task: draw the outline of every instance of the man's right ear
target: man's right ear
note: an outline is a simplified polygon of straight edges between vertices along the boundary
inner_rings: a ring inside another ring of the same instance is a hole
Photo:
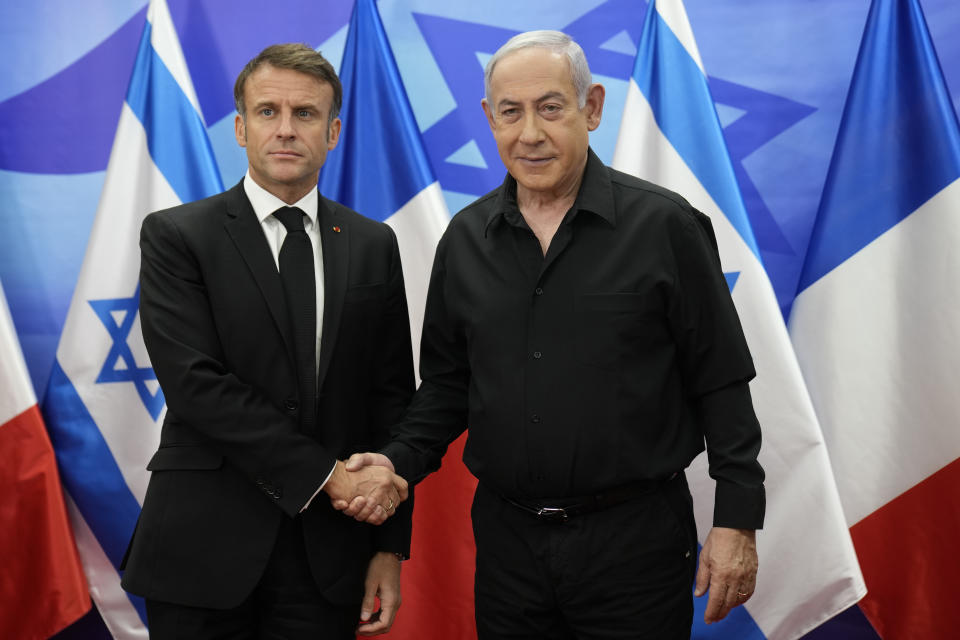
[[[238,145],[242,147],[246,147],[246,143],[245,122],[243,118],[240,114],[237,114],[235,118],[235,135]]]
[[[494,115],[490,106],[486,98],[481,99],[481,105],[485,115],[488,121],[488,125],[489,125],[492,131],[495,127],[494,119]]]

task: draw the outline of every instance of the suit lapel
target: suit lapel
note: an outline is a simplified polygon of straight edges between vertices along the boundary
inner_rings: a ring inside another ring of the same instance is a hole
[[[324,379],[330,363],[337,338],[347,284],[349,257],[349,229],[345,219],[337,210],[337,205],[321,195],[318,204],[318,217],[323,253],[324,277],[324,300],[323,323],[317,380],[319,389],[323,388]]]
[[[246,263],[264,298],[286,347],[291,363],[296,363],[293,341],[289,331],[291,326],[278,270],[260,224],[243,189],[241,182],[226,193],[227,209],[225,228],[235,244],[242,258]]]

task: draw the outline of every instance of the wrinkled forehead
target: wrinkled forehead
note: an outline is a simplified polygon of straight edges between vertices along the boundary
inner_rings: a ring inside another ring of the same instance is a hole
[[[553,92],[568,95],[575,95],[576,91],[574,85],[569,61],[566,55],[541,47],[529,47],[511,52],[498,61],[494,67],[490,76],[490,98],[494,104],[508,94],[521,93],[525,94]]]

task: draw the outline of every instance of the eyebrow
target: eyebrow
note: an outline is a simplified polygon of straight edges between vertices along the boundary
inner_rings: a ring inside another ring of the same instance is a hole
[[[562,92],[556,91],[550,91],[540,96],[533,101],[538,104],[551,99],[559,99],[565,102],[566,98]],[[504,99],[497,103],[498,109],[508,106],[515,106],[521,104],[520,102],[508,99]]]

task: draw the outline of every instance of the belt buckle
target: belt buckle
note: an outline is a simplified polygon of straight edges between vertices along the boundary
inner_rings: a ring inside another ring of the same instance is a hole
[[[540,507],[536,513],[537,517],[543,520],[564,522],[568,520],[569,516],[566,509],[557,507]]]

